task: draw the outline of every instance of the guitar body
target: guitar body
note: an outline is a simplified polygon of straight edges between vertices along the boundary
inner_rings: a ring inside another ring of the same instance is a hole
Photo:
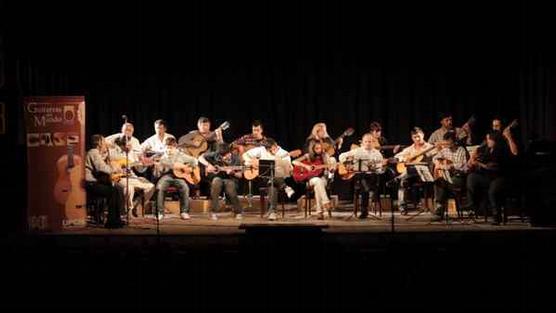
[[[313,177],[317,177],[322,175],[324,171],[324,163],[320,160],[316,160],[312,162],[308,160],[305,160],[301,163],[309,165],[314,166],[314,170],[307,170],[306,168],[299,166],[295,166],[293,169],[293,179],[299,183],[307,181]]]
[[[82,212],[75,209],[82,209],[86,203],[83,203],[84,199],[86,199],[85,190],[82,184],[83,176],[81,169],[82,159],[78,156],[73,155],[73,160],[74,166],[69,170],[68,175],[70,183],[70,188],[71,192],[67,196],[65,204],[65,218],[70,221],[82,218]]]
[[[184,179],[185,180],[190,184],[192,185],[196,185],[200,183],[201,179],[201,172],[199,167],[193,167],[190,165],[186,164],[184,168],[175,168],[173,169],[173,173],[175,177]]]
[[[349,163],[345,162],[347,163],[339,163],[338,166],[338,174],[342,180],[349,180],[353,178],[355,174],[353,164]]]
[[[249,167],[251,168],[246,168],[243,173],[244,178],[249,181],[254,179],[259,176],[259,169],[255,167]]]
[[[185,153],[196,158],[200,155],[208,150],[208,143],[204,136],[201,135],[197,133],[193,133],[195,134],[189,134],[185,135],[186,141],[191,141],[195,144],[185,146],[183,149]]]
[[[57,166],[58,178],[55,184],[54,191],[54,196],[55,200],[58,204],[65,205],[69,198],[76,183],[79,184],[79,180],[81,177],[79,174],[79,167],[75,167],[81,165],[81,158],[78,156],[71,155],[72,159],[70,163],[68,160],[68,155],[65,155],[58,159],[56,166]],[[77,181],[75,182],[72,181],[72,177],[77,177]]]

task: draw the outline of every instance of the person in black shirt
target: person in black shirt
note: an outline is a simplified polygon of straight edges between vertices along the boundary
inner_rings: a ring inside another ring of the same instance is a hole
[[[238,155],[232,152],[229,145],[225,143],[222,143],[217,145],[217,150],[212,152],[206,152],[199,157],[199,162],[206,166],[206,172],[211,183],[210,193],[211,199],[211,220],[218,220],[217,214],[220,205],[219,198],[223,188],[225,194],[229,199],[234,209],[236,219],[242,219],[242,208],[237,193],[238,179],[242,178],[241,161]]]
[[[468,163],[471,172],[467,178],[467,190],[468,208],[474,210],[480,205],[484,205],[487,198],[493,213],[494,219],[494,225],[499,225],[501,221],[501,207],[505,198],[505,190],[507,187],[507,182],[508,172],[512,163],[514,154],[511,152],[509,147],[515,144],[512,137],[506,133],[503,135],[498,131],[490,131],[486,136],[485,143],[482,145],[472,154]]]

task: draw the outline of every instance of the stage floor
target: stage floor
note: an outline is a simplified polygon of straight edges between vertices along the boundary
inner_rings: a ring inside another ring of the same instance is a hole
[[[454,217],[447,222],[431,222],[432,216],[428,211],[420,214],[416,211],[404,215],[394,212],[394,225],[392,226],[391,212],[383,212],[382,216],[371,214],[367,219],[363,220],[353,217],[351,209],[346,205],[340,210],[334,211],[331,218],[327,217],[323,220],[318,220],[314,214],[307,218],[292,205],[287,207],[284,219],[280,211],[278,214],[279,218],[275,221],[270,221],[265,218],[261,218],[258,212],[244,213],[242,220],[236,220],[230,212],[219,213],[219,218],[216,222],[210,219],[208,214],[192,214],[190,220],[182,220],[176,215],[167,215],[159,224],[159,231],[161,235],[219,235],[224,234],[235,235],[245,233],[244,226],[284,227],[319,226],[326,233],[371,233],[406,232],[437,232],[510,231],[514,230],[518,231],[544,229],[539,227],[532,227],[527,221],[523,222],[516,216],[511,217],[506,225],[496,226],[491,225],[490,221],[485,223],[483,217],[474,220],[467,218],[460,220]],[[151,214],[144,217],[133,218],[128,226],[121,229],[108,229],[95,225],[90,225],[86,227],[69,227],[57,234],[98,235],[157,235],[157,222]]]

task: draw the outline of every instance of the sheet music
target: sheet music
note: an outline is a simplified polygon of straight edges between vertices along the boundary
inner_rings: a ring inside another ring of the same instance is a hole
[[[429,166],[421,165],[415,165],[415,168],[418,174],[423,182],[434,182],[434,179],[428,167]]]

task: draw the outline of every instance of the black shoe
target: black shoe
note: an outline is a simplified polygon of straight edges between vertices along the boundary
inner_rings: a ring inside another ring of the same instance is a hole
[[[361,219],[366,219],[368,216],[368,212],[362,212],[359,216],[358,218]]]

